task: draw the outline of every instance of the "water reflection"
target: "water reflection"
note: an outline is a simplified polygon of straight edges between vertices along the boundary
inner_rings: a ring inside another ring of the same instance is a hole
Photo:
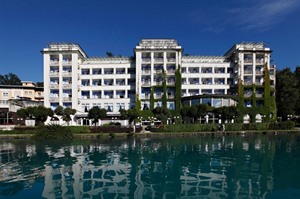
[[[292,189],[291,194],[298,196],[300,188],[300,177],[298,173],[298,166],[300,162],[300,138],[298,134],[281,135],[223,136],[219,137],[207,136],[188,138],[142,139],[91,141],[55,142],[45,143],[23,140],[0,140],[0,197],[24,198],[26,191],[30,190],[30,194],[47,198],[260,198],[273,197],[280,194],[284,189]]]

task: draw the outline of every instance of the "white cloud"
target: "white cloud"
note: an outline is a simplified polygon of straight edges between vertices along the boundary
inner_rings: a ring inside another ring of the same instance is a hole
[[[270,29],[274,25],[280,23],[282,20],[287,18],[289,14],[297,10],[300,12],[300,0],[249,0],[245,1],[229,1],[228,4],[222,4],[214,5],[196,10],[189,15],[195,23],[202,27],[202,31],[212,32],[219,33],[223,31],[228,27],[232,28],[236,28],[244,30],[248,30],[263,31]]]
[[[282,20],[290,13],[298,9],[300,5],[300,0],[267,0],[265,1],[254,1],[254,4],[248,8],[235,10],[235,14],[237,15],[237,20],[234,24],[243,29],[263,29],[261,30],[269,29],[273,25],[280,22]],[[228,13],[234,13],[233,10],[229,10]]]

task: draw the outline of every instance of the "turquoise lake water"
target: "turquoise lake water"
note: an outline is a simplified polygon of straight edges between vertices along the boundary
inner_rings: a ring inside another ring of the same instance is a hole
[[[292,133],[279,134],[231,135],[220,136],[214,135],[199,136],[195,137],[123,139],[102,140],[94,141],[87,140],[59,141],[5,140],[0,140],[0,198],[136,198],[287,198],[300,198],[300,134]]]

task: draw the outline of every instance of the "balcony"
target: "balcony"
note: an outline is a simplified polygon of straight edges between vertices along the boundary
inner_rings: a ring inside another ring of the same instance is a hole
[[[142,93],[141,95],[141,99],[150,99],[150,94],[148,93]]]
[[[163,83],[163,81],[156,81],[155,80],[154,85],[161,86]]]
[[[51,102],[58,102],[59,101],[59,97],[50,97],[49,100]]]
[[[154,70],[154,73],[157,74],[162,74],[163,72],[163,70],[162,69],[161,69]]]
[[[72,84],[63,84],[63,88],[72,88]]]
[[[167,60],[169,62],[173,62],[171,63],[176,62],[176,58],[174,57],[168,57]]]
[[[142,57],[142,62],[146,63],[151,62],[151,57]]]
[[[150,74],[150,70],[143,70],[142,68],[142,74]]]
[[[71,77],[72,76],[72,72],[64,71],[63,71],[62,75],[65,77]]]
[[[167,85],[173,85],[171,86],[175,85],[175,81],[167,81]]]
[[[261,59],[256,59],[256,64],[264,64],[264,59],[263,58]]]
[[[175,97],[175,95],[173,94],[169,95],[168,94],[168,99],[174,99]]]
[[[59,65],[59,61],[57,60],[50,60],[50,65],[53,66],[58,66]]]
[[[150,86],[150,81],[143,81],[141,82],[142,86]]]
[[[256,75],[263,75],[263,71],[256,71],[256,73],[255,71]]]
[[[50,84],[50,88],[59,88],[59,84]]]
[[[263,94],[256,94],[256,97],[262,98],[263,96]]]
[[[167,70],[167,74],[175,74],[175,70],[173,69],[169,69],[171,70]]]
[[[245,69],[244,74],[251,74],[252,76],[252,70],[246,70]]]
[[[159,93],[154,93],[154,99],[161,99],[163,95],[162,93],[157,94]]]
[[[250,60],[250,58],[248,59],[244,59],[244,63],[252,63],[253,61],[252,57]]]
[[[63,97],[63,101],[69,101],[67,102],[72,101],[72,98],[70,97]]]
[[[90,99],[90,96],[86,95],[83,95],[82,94],[81,99]]]
[[[49,77],[50,76],[51,77],[55,77],[59,75],[59,71],[50,71]]]
[[[72,65],[72,61],[68,60],[63,60],[62,64],[65,65]]]
[[[160,62],[160,63],[164,61],[163,57],[154,57],[154,62]]]

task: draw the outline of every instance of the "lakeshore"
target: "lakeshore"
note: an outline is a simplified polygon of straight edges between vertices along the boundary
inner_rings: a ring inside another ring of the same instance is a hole
[[[150,132],[128,133],[115,133],[113,134],[113,138],[119,138],[138,137],[136,138],[142,137],[140,138],[147,137],[180,137],[199,136],[214,135],[218,136],[235,135],[233,134],[240,135],[252,135],[261,134],[276,135],[280,133],[300,133],[300,129],[298,128],[294,128],[296,129],[288,130],[270,130],[256,131],[252,130],[248,131],[229,131],[221,132],[219,131],[215,132],[209,131],[211,132],[172,132],[174,133],[166,132]],[[72,134],[74,135],[74,139],[103,139],[112,138],[112,134],[110,133],[85,133],[81,134]],[[32,139],[34,135],[35,134],[13,134],[7,133],[5,134],[0,134],[0,139]]]

